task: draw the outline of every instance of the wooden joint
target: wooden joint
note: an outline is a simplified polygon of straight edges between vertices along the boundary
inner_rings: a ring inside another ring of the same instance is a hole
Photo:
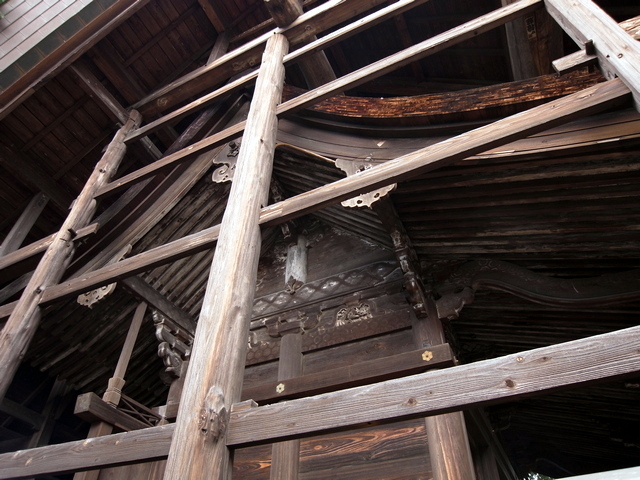
[[[125,379],[118,377],[113,377],[108,380],[108,386],[103,396],[103,400],[111,405],[116,406],[119,404],[122,394],[122,389],[125,384]]]
[[[466,287],[445,294],[435,301],[438,317],[440,319],[454,320],[458,318],[460,312],[464,306],[472,303],[475,297],[475,292],[472,288]]]
[[[202,409],[200,411],[198,426],[201,435],[205,437],[205,441],[215,443],[225,434],[229,420],[229,414],[224,404],[224,396],[220,387],[211,387],[206,395]]]
[[[271,318],[266,321],[265,325],[270,336],[274,338],[281,337],[287,334],[302,334],[305,330],[305,323],[308,318],[304,312],[298,312],[298,318],[290,319]]]

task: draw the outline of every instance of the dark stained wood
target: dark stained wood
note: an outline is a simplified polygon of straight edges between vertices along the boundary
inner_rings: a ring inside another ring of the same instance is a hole
[[[8,88],[4,90],[0,96],[0,118],[3,118],[29,96],[46,79],[72,63],[111,31],[145,5],[149,0],[127,0],[114,4],[103,12],[88,25],[52,53]]]
[[[280,349],[280,356],[278,366],[278,380],[284,382],[292,378],[302,375],[303,369],[302,342],[302,326],[299,320],[277,325],[277,333],[281,336]],[[300,439],[286,441],[274,443],[272,447],[270,479],[297,480],[299,476],[300,446]]]
[[[45,287],[59,281],[75,249],[73,241],[77,230],[88,224],[97,206],[93,198],[96,190],[114,174],[126,150],[123,140],[126,133],[140,121],[140,115],[133,111],[128,121],[116,135],[92,173],[81,193],[74,203],[68,216],[38,266],[0,335],[0,398],[3,398],[38,326],[41,313],[38,305]]]
[[[47,249],[52,242],[56,234],[52,234],[42,239],[3,256],[0,260],[0,270],[4,269],[8,267],[40,253]],[[99,227],[98,223],[93,223],[78,230],[75,239],[79,240],[89,235],[96,233]]]
[[[344,96],[340,97],[330,97],[306,109],[315,116],[334,118],[344,121],[372,124],[386,124],[391,121],[400,125],[431,124],[463,121],[472,119],[482,119],[481,115],[500,116],[517,112],[555,98],[576,92],[605,79],[598,73],[588,73],[582,71],[560,76],[556,75],[548,75],[521,81],[457,91],[405,97],[385,98]],[[288,101],[305,91],[289,86],[285,86],[285,97]]]
[[[301,0],[265,0],[265,4],[275,22],[278,27],[286,27],[299,17],[303,13],[302,2]]]
[[[198,2],[216,30],[219,33],[225,32],[227,27],[226,26],[227,23],[219,11],[219,9],[216,5],[215,0],[198,0]]]
[[[328,34],[287,54],[284,59],[285,65],[294,63],[308,54],[331,45],[340,40],[360,32],[366,28],[377,24],[395,14],[401,13],[428,0],[400,0],[355,22]],[[127,137],[126,141],[130,142],[140,138],[145,134],[151,133],[161,127],[164,123],[176,121],[186,115],[215,101],[225,94],[250,85],[257,76],[257,70],[243,76],[210,93],[206,94],[184,106],[176,109],[160,118],[141,127],[134,131]]]
[[[424,349],[384,357],[379,359],[355,363],[350,366],[325,370],[318,373],[295,377],[249,388],[243,390],[242,399],[251,399],[259,403],[267,403],[279,400],[303,397],[384,380],[420,372],[427,369],[453,366],[453,356],[447,343]]]
[[[544,9],[505,25],[513,80],[520,80],[550,73],[551,69],[551,61],[562,56],[562,31]],[[513,2],[509,0],[502,0],[502,4],[505,5]]]
[[[192,317],[186,312],[176,305],[138,276],[133,276],[123,280],[123,285],[150,305],[172,320],[183,329],[192,334],[195,332],[196,323]]]
[[[640,343],[640,326],[627,329],[442,370],[433,371],[404,378],[304,399],[285,402],[264,407],[246,408],[231,414],[228,444],[237,445],[383,419],[437,413],[490,403],[505,402],[524,396],[541,395],[549,391],[632,374],[640,370],[640,361],[637,353]],[[38,474],[64,472],[90,467],[97,467],[166,457],[175,425],[166,425],[107,437],[75,442],[0,455],[0,479],[25,478]],[[335,412],[330,417],[321,413],[327,411]],[[269,428],[260,428],[263,422]]]
[[[461,410],[437,415],[425,417],[425,424],[428,440],[428,449],[434,480],[452,480],[475,479],[476,475],[463,413]],[[427,345],[431,348],[445,342],[445,332],[434,301],[429,297],[423,295],[426,304],[424,309],[426,314],[424,318],[414,319],[413,324],[414,341],[418,347]]]
[[[34,196],[25,209],[10,231],[6,236],[0,246],[0,258],[19,249],[30,230],[33,226],[47,203],[49,198],[44,193],[39,193]]]
[[[314,104],[319,101],[392,71],[411,62],[442,50],[451,45],[475,37],[478,33],[488,31],[539,6],[540,0],[523,0],[485,15],[388,57],[292,99],[280,105],[277,110],[278,116],[292,113]],[[183,161],[201,151],[215,147],[235,138],[244,130],[244,124],[238,124],[218,134],[201,141],[183,150],[119,179],[98,192],[98,196],[108,194],[126,186],[129,182],[138,181],[175,162]]]
[[[146,116],[165,110],[185,99],[200,93],[205,89],[225,81],[233,75],[257,64],[260,53],[266,40],[273,34],[275,30],[263,35],[234,50],[217,61],[213,63],[188,74],[146,97],[133,106]],[[293,24],[281,31],[287,36],[292,45],[303,41],[314,34],[319,33],[353,17],[382,3],[382,0],[355,0],[347,3],[341,0],[332,0],[308,12]]]
[[[89,95],[95,97],[99,106],[108,115],[116,122],[124,123],[129,116],[126,110],[97,79],[92,73],[84,62],[78,61],[69,67],[71,71],[79,81],[80,87],[86,90]]]
[[[221,228],[221,232],[212,263],[208,285],[197,329],[178,416],[175,437],[170,450],[165,475],[169,478],[198,479],[204,468],[213,477],[226,478],[231,472],[231,453],[225,444],[227,416],[233,402],[240,400],[249,326],[259,257],[260,235],[258,217],[261,206],[267,203],[277,128],[276,107],[281,98],[284,70],[282,60],[288,48],[288,40],[282,35],[276,34],[269,39],[256,85],[256,93],[249,112],[246,131],[237,162],[236,170]]]
[[[454,162],[472,155],[563,123],[587,114],[624,102],[629,90],[619,81],[614,80],[593,87],[491,124],[404,156],[366,171],[356,176],[337,181],[331,184],[288,199],[262,209],[259,220],[265,225],[281,223],[351,197],[357,192],[372,190]],[[194,253],[214,244],[219,231],[217,226],[120,262],[117,266],[109,266],[92,273],[47,289],[43,297],[43,303],[105,284],[110,280],[141,272],[153,266]]]
[[[442,50],[451,45],[475,37],[478,33],[490,30],[539,6],[540,0],[523,0],[483,16],[386,58],[290,100],[280,105],[277,110],[277,115],[280,116],[300,110],[347,89],[383,75],[418,59]],[[207,150],[236,138],[244,129],[244,124],[238,124],[221,132],[160,160],[151,165],[123,177],[100,190],[98,196],[109,194],[122,188],[134,181],[138,181],[176,162],[185,160],[203,150]]]
[[[148,425],[138,420],[119,410],[112,405],[106,402],[94,393],[90,392],[79,396],[76,402],[74,414],[86,421],[91,423],[100,422],[104,422],[125,431],[137,430],[147,428]]]
[[[36,191],[41,191],[49,197],[54,204],[58,207],[60,211],[66,211],[74,198],[66,191],[53,179],[42,173],[40,168],[29,158],[4,142],[0,144],[0,164],[27,185],[29,185]]]

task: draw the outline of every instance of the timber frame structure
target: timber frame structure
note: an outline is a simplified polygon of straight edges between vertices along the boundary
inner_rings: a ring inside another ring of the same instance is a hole
[[[445,13],[469,5],[459,0],[444,8],[439,0],[327,0],[302,3],[296,0],[224,1],[170,2],[117,0],[61,45],[2,86],[3,243],[0,249],[1,284],[0,389],[0,478],[148,479],[269,478],[432,478],[436,480],[516,480],[531,472],[566,476],[640,467],[639,402],[640,336],[636,308],[640,299],[640,208],[638,204],[640,145],[640,17],[615,20],[591,0],[482,1],[473,12]],[[485,63],[445,92],[445,72],[464,71],[463,50],[475,51]],[[460,22],[417,41],[408,25],[410,16],[418,24]],[[355,57],[355,45],[381,52],[398,40],[400,51],[377,59]],[[493,66],[491,46],[473,50],[486,34],[509,50]],[[74,409],[80,420],[62,418],[67,398],[80,394]],[[160,49],[188,59],[163,67]],[[557,445],[542,446],[549,427],[557,428]],[[176,10],[173,19],[161,19],[162,10]]]

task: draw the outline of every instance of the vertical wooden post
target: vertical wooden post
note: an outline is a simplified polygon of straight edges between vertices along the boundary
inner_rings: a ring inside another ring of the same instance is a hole
[[[87,225],[95,212],[96,204],[94,197],[96,191],[110,180],[117,169],[126,151],[124,139],[127,134],[140,123],[141,117],[137,111],[132,111],[125,125],[117,132],[100,161],[96,165],[80,194],[73,204],[68,216],[45,253],[2,331],[0,335],[0,400],[4,397],[33,336],[39,324],[41,314],[39,302],[45,287],[56,284],[62,276],[75,251],[74,238],[78,229]]]
[[[281,336],[279,364],[278,367],[278,380],[282,381],[302,375],[303,368],[302,361],[302,331],[301,322],[296,320],[292,322],[279,332]],[[292,440],[274,443],[272,449],[272,458],[270,478],[273,480],[298,480],[299,465],[300,439]]]
[[[430,458],[432,468],[433,480],[475,480],[476,476],[463,414],[461,411],[446,414],[427,417],[425,421]],[[414,320],[413,331],[416,345],[421,348],[444,343],[445,339],[443,328],[436,312],[434,303],[427,305],[428,314],[427,318]]]
[[[108,387],[103,396],[103,400],[115,406],[118,406],[121,396],[121,391],[125,383],[124,376],[131,357],[132,352],[147,308],[147,304],[141,301],[137,306],[117,363],[113,376],[109,380]],[[103,436],[111,434],[114,426],[106,422],[97,422],[91,425],[87,438],[91,438]],[[92,470],[74,474],[74,480],[97,480],[99,476],[100,470]]]
[[[284,75],[283,58],[288,49],[287,38],[280,34],[274,34],[267,43],[254,93],[227,207],[224,215],[194,342],[192,355],[177,419],[177,424],[168,458],[165,479],[226,479],[231,477],[231,453],[225,443],[229,412],[232,404],[240,399],[246,353],[249,323],[255,287],[260,248],[259,211],[267,202],[277,128],[276,107],[281,98]]]

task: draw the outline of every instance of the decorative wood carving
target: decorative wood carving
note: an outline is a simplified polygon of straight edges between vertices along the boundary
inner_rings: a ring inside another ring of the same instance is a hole
[[[236,164],[237,157],[239,153],[241,142],[241,137],[240,137],[229,142],[213,160],[213,164],[224,164],[215,170],[212,176],[212,180],[217,183],[229,182],[233,180]]]
[[[171,384],[173,380],[180,377],[183,371],[183,362],[188,359],[191,353],[191,346],[193,341],[193,337],[189,332],[179,328],[176,324],[156,310],[152,310],[152,314],[156,333],[156,337],[160,343],[158,347],[158,356],[162,359],[165,366],[165,370],[161,376],[163,381],[167,384]]]
[[[362,207],[371,207],[372,204],[388,194],[396,188],[396,183],[371,191],[341,202],[344,207],[349,207],[353,208]],[[354,161],[338,159],[335,161],[335,165],[342,170],[349,176],[356,175],[372,168],[376,165],[371,155],[362,161]]]
[[[374,204],[371,208],[375,211],[384,227],[389,234],[393,244],[395,253],[401,268],[404,275],[404,286],[409,296],[409,300],[418,318],[424,318],[428,316],[427,305],[429,301],[422,279],[420,264],[418,257],[413,247],[405,228],[390,199],[386,198]]]
[[[113,293],[117,285],[117,281],[113,283],[109,284],[79,295],[77,298],[77,302],[81,305],[91,308],[96,303]],[[128,244],[115,255],[107,264],[108,265],[114,264],[122,260],[125,256],[131,252],[132,245]]]
[[[292,295],[296,293],[306,282],[307,274],[307,238],[303,235],[298,235],[297,241],[288,246],[285,275],[285,285],[286,291]]]
[[[361,302],[353,306],[347,306],[339,309],[336,315],[336,319],[335,326],[342,326],[347,324],[359,322],[366,319],[372,318],[370,303]]]
[[[379,262],[373,264],[319,280],[306,283],[293,296],[285,291],[278,292],[258,298],[254,302],[253,315],[254,319],[271,315],[277,312],[294,308],[343,295],[378,285],[394,282],[401,278],[401,273],[395,262]]]
[[[640,298],[640,270],[634,270],[591,278],[568,279],[545,276],[508,262],[488,259],[471,261],[463,265],[443,283],[436,285],[435,290],[440,297],[436,302],[440,318],[456,318],[461,308],[473,301],[474,292],[481,288],[504,291],[533,302],[557,307],[586,306],[598,306],[619,303]]]

